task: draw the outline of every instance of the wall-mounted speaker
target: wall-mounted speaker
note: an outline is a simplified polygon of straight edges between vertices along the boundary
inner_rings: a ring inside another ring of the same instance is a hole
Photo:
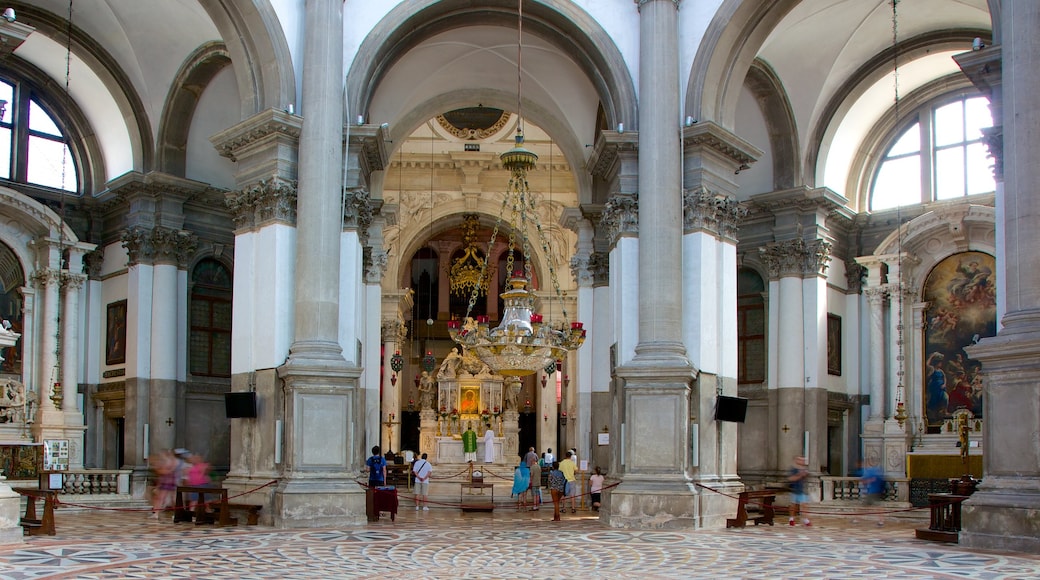
[[[715,421],[737,422],[742,423],[745,421],[748,399],[739,397],[719,396],[717,400],[715,415]]]
[[[231,392],[225,394],[225,409],[227,418],[255,418],[257,415],[257,401],[255,392]]]

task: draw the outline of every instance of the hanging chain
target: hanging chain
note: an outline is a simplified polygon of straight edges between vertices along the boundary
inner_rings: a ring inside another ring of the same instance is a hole
[[[896,344],[897,348],[897,390],[896,395],[898,404],[902,402],[905,369],[904,358],[904,297],[905,291],[903,283],[904,276],[903,267],[901,201],[897,206],[897,264],[898,276],[896,289],[898,293],[897,302]],[[892,12],[893,85],[894,100],[893,104],[894,126],[897,131],[901,121],[899,106],[900,101],[899,86],[898,39],[898,17],[897,6],[900,0],[891,0]],[[901,200],[901,195],[896,198]]]
[[[477,283],[474,287],[468,302],[466,313],[464,319],[469,318],[479,296],[479,289],[482,285],[487,274],[489,258],[493,250],[509,200],[510,195],[505,195],[497,218],[484,257]],[[512,261],[512,252],[510,252],[507,264],[511,265]],[[512,232],[509,239],[512,246]]]

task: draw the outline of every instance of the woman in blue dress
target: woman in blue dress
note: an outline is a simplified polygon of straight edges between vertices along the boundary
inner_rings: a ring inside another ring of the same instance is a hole
[[[527,504],[527,496],[530,485],[530,471],[525,462],[521,460],[519,465],[514,469],[514,477],[512,489],[512,495],[517,496],[517,510],[519,511],[526,508]]]

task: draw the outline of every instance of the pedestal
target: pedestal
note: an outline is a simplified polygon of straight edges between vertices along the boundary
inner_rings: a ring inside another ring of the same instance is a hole
[[[24,543],[23,531],[20,525],[20,496],[12,490],[6,482],[6,477],[0,476],[0,544],[9,544]]]

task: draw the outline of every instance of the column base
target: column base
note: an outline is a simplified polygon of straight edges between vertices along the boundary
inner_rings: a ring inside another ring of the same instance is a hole
[[[689,482],[667,482],[640,480],[625,480],[608,494],[602,509],[603,518],[610,527],[634,529],[691,529],[700,527],[700,512],[695,489]]]
[[[365,490],[353,480],[316,480],[299,479],[283,481],[274,493],[273,504],[273,526],[284,528],[304,528],[335,527],[362,525],[366,522]]]
[[[1005,551],[1009,550],[1035,554],[1040,553],[1040,478],[1030,478],[987,476],[983,481],[978,491],[962,504],[962,527],[959,537],[959,543],[967,547]]]

